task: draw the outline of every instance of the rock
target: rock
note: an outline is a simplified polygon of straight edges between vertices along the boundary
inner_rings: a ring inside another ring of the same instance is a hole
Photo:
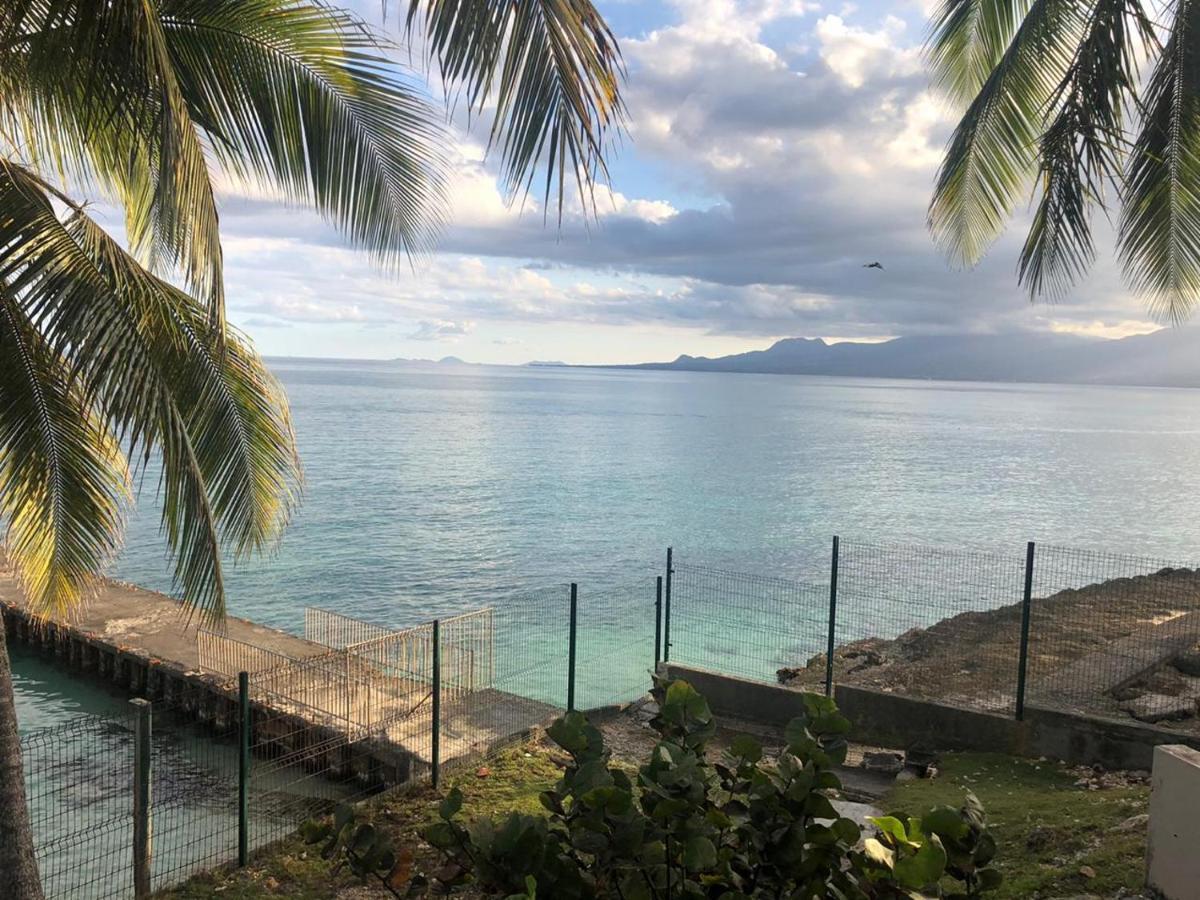
[[[863,753],[862,768],[871,771],[895,775],[903,770],[905,757],[903,753],[887,751]]]
[[[1086,879],[1092,879],[1096,877],[1096,873],[1093,867],[1085,865],[1080,867],[1079,874]]]
[[[640,705],[636,710],[636,715],[637,719],[644,723],[648,723],[659,714],[659,706],[656,701],[651,700]]]
[[[1200,677],[1200,650],[1194,649],[1193,650],[1183,653],[1173,659],[1173,667],[1185,675],[1193,677]]]
[[[1138,720],[1150,723],[1161,721],[1188,718],[1196,714],[1196,700],[1192,697],[1176,697],[1159,694],[1147,694],[1122,704],[1122,708]]]
[[[1121,832],[1128,832],[1144,830],[1147,826],[1149,821],[1149,814],[1138,814],[1128,818],[1110,830]]]
[[[902,783],[919,780],[922,776],[912,768],[906,767],[896,774],[895,781],[898,783]]]

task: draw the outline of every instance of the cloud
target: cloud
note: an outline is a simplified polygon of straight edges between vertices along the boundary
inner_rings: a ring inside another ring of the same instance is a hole
[[[496,159],[486,159],[477,136],[487,134],[486,114],[454,148],[450,190],[452,217],[437,254],[391,275],[375,270],[315,216],[286,209],[252,192],[229,191],[222,206],[231,303],[245,321],[392,324],[418,340],[467,339],[502,347],[510,325],[564,323],[647,326],[680,329],[757,339],[793,334],[855,337],[1036,328],[1099,333],[1145,326],[1143,309],[1123,290],[1111,256],[1102,253],[1096,273],[1066,303],[1032,308],[1015,283],[1014,265],[1022,235],[1019,221],[975,271],[950,268],[927,234],[925,216],[933,178],[954,119],[931,89],[920,62],[917,2],[882,16],[877,9],[779,0],[677,0],[673,23],[621,41],[630,71],[627,93],[630,140],[613,170],[617,183],[597,196],[597,220],[586,222],[571,192],[561,230],[534,196],[523,206],[510,207],[498,185]],[[863,270],[863,261],[881,259],[886,271]],[[1108,239],[1105,225],[1097,222],[1098,244]]]
[[[435,341],[452,340],[470,334],[476,325],[472,322],[434,321],[420,321],[415,331],[407,336],[410,340]]]

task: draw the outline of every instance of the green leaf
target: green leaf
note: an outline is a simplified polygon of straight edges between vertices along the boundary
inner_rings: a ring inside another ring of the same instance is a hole
[[[682,857],[684,866],[690,871],[698,872],[713,868],[717,863],[717,855],[715,845],[706,837],[697,835],[688,838],[685,843]]]
[[[730,742],[729,753],[733,756],[743,760],[748,763],[756,763],[762,758],[763,752],[761,742],[748,735],[738,735]]]
[[[441,819],[448,821],[452,819],[461,810],[464,798],[461,790],[457,787],[453,787],[439,805],[438,814]]]
[[[936,883],[943,875],[947,860],[946,853],[939,838],[933,834],[913,855],[902,855],[896,860],[893,871],[898,881],[905,886],[919,889]]]
[[[966,836],[969,830],[968,824],[958,810],[947,806],[940,806],[931,810],[922,817],[920,821],[922,829],[927,833],[935,834],[943,838],[956,841]]]

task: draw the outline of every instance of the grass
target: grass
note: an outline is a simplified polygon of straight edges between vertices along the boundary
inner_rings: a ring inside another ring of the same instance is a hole
[[[966,753],[945,755],[938,778],[900,784],[879,804],[885,811],[900,809],[916,815],[935,805],[960,805],[966,792],[974,792],[983,803],[998,844],[998,865],[1006,880],[995,900],[1095,895],[1112,896],[1122,889],[1137,891],[1144,881],[1145,830],[1113,830],[1128,818],[1146,811],[1149,788],[1139,785],[1092,790],[1075,786],[1076,776],[1060,765],[993,754]],[[331,877],[329,863],[296,837],[259,852],[246,869],[225,868],[201,875],[160,896],[186,900],[250,900],[278,896],[307,900],[327,900],[360,883],[351,876]],[[538,795],[560,777],[560,758],[543,744],[526,744],[507,749],[483,769],[461,771],[446,779],[446,787],[457,786],[464,792],[464,817],[501,816],[511,810],[540,812]],[[419,862],[432,862],[432,851],[421,850],[417,830],[435,816],[439,797],[427,786],[383,794],[364,805],[362,816],[387,830],[395,844],[416,848]]]
[[[294,836],[255,854],[246,869],[224,867],[194,877],[187,882],[158,896],[175,900],[261,900],[282,895],[297,900],[328,900],[361,883],[351,875],[331,876],[329,862],[320,858],[318,850]],[[513,809],[529,812],[541,811],[538,794],[552,786],[562,774],[556,756],[540,745],[526,744],[506,749],[483,768],[460,771],[445,779],[446,789],[457,785],[464,793],[463,817],[469,819],[487,816],[498,817]],[[440,797],[427,784],[413,789],[402,789],[373,798],[362,807],[362,818],[386,829],[396,846],[411,845],[421,858],[417,830],[435,817]]]
[[[1145,829],[1115,830],[1122,822],[1147,810],[1149,790],[1144,784],[1091,790],[1076,786],[1077,777],[1060,765],[994,754],[966,753],[944,756],[937,779],[900,783],[881,804],[886,810],[901,809],[917,814],[935,805],[960,805],[967,790],[975,793],[984,806],[998,845],[997,865],[1005,877],[1002,889],[989,898],[1042,898],[1087,895],[1112,896],[1122,889],[1137,891],[1144,885]]]

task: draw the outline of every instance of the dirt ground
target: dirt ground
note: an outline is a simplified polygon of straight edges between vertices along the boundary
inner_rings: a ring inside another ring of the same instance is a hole
[[[834,674],[838,682],[991,710],[1011,709],[1015,699],[1021,625],[1020,603],[987,611],[962,613],[925,628],[915,628],[894,639],[868,638],[840,646],[834,652]],[[1030,701],[1053,703],[1055,698],[1038,696],[1038,683],[1069,664],[1132,634],[1144,633],[1146,642],[1154,642],[1154,628],[1183,614],[1200,609],[1200,570],[1164,569],[1149,575],[1111,580],[1034,599],[1031,608],[1028,678]],[[822,686],[825,675],[825,654],[819,654],[800,667],[779,670],[780,683],[815,689]],[[1120,715],[1119,698],[1097,695],[1090,711],[1104,715]],[[1171,726],[1200,732],[1200,721],[1194,715]],[[1176,683],[1170,671],[1162,676]]]

